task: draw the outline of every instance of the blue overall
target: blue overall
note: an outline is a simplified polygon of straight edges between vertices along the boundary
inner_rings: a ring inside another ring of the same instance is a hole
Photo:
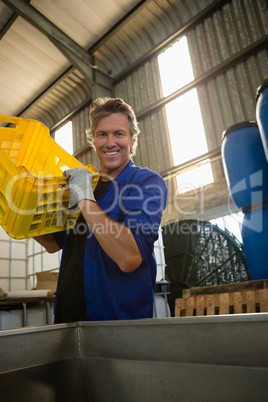
[[[166,205],[167,189],[164,181],[160,175],[148,169],[135,166],[131,159],[128,164],[115,180],[100,197],[97,202],[104,212],[114,221],[122,223],[130,228],[138,246],[142,257],[142,263],[135,271],[128,273],[122,272],[117,265],[102,249],[93,233],[88,228],[84,259],[84,287],[88,320],[111,320],[128,319],[151,318],[153,314],[153,305],[156,275],[156,263],[153,250],[154,244],[158,237],[158,233],[163,211]],[[61,266],[63,265],[69,235],[65,232],[55,233],[55,238],[58,244],[63,250]],[[115,238],[119,234],[111,221],[109,229],[114,231]],[[105,227],[96,225],[93,231],[106,231]]]

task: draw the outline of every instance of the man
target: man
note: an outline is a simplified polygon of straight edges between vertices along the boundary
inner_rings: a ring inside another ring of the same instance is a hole
[[[98,98],[90,107],[90,130],[88,134],[89,140],[94,148],[99,159],[101,176],[94,192],[92,188],[92,174],[86,169],[71,169],[63,172],[69,179],[70,199],[69,208],[80,208],[81,214],[73,230],[34,238],[50,252],[63,249],[55,307],[55,323],[88,320],[106,320],[148,318],[153,316],[153,304],[156,275],[156,264],[153,251],[154,244],[158,237],[158,230],[166,203],[167,189],[163,179],[156,173],[148,169],[135,166],[131,158],[135,154],[139,130],[135,115],[131,107],[119,98]]]

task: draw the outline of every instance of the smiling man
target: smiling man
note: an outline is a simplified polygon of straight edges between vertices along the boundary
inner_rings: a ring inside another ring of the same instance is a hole
[[[93,193],[92,186],[92,174],[86,169],[75,168],[64,172],[69,179],[70,199],[69,208],[80,208],[81,214],[73,230],[34,238],[46,248],[48,252],[63,250],[55,307],[55,323],[88,320],[105,320],[149,318],[153,316],[153,305],[156,276],[156,263],[154,255],[154,244],[157,239],[163,211],[166,205],[167,189],[163,179],[156,173],[148,169],[135,166],[131,158],[136,152],[139,130],[135,114],[131,107],[119,98],[99,98],[90,106],[90,129],[88,135],[89,142],[93,146],[100,161],[100,179]]]
[[[98,122],[94,139],[94,143],[97,155],[100,161],[101,171],[108,176],[116,178],[118,175],[124,168],[130,160],[130,150],[133,146],[135,142],[135,139],[131,137],[130,133],[129,124],[127,116],[122,113],[117,113],[104,117]]]

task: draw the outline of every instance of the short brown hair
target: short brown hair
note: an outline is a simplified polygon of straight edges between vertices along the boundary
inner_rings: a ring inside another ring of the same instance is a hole
[[[131,106],[126,103],[120,98],[113,98],[106,97],[102,98],[97,98],[90,106],[89,118],[90,120],[90,128],[87,132],[88,141],[94,149],[94,133],[97,125],[100,119],[111,114],[116,113],[122,113],[128,118],[131,138],[134,139],[134,143],[130,150],[130,155],[133,156],[135,155],[137,146],[138,135],[140,131],[138,127],[138,123],[134,112]]]

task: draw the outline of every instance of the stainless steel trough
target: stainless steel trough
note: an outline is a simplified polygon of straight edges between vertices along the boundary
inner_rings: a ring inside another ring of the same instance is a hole
[[[76,401],[135,402],[174,402],[185,401],[189,402],[254,401],[260,402],[268,400],[268,313],[238,315],[194,317],[188,318],[172,318],[109,322],[87,322],[26,328],[13,330],[0,331],[0,399],[6,402]]]

